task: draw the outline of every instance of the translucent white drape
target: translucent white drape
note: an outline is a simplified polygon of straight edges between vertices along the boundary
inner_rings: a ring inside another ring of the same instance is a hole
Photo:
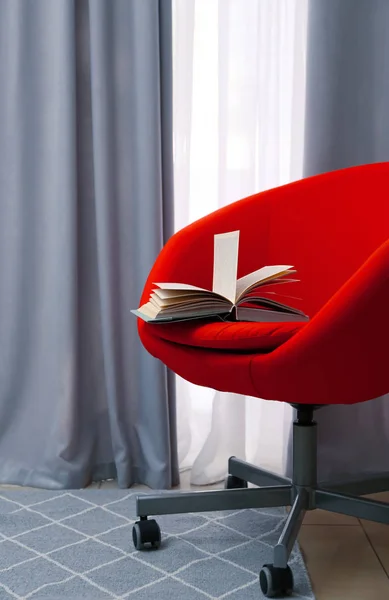
[[[175,226],[178,230],[187,224],[224,205],[250,194],[301,178],[303,158],[307,0],[173,0],[174,40],[174,140],[175,162]],[[235,455],[281,473],[284,468],[286,446],[292,410],[283,404],[223,393],[194,386],[178,378],[178,434],[181,469],[192,468],[192,484],[206,484],[221,480],[225,476],[228,456]]]

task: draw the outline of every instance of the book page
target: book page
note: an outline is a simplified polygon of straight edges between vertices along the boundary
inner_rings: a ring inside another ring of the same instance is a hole
[[[284,265],[276,265],[274,266],[266,266],[251,273],[239,279],[238,280],[236,286],[236,298],[238,299],[251,287],[257,284],[265,283],[274,278],[290,272],[289,270],[293,268],[292,266]]]
[[[166,299],[185,297],[190,297],[196,299],[199,297],[203,297],[218,298],[219,296],[210,291],[204,290],[180,290],[174,289],[170,290],[156,288],[152,290],[152,294],[154,294],[160,298],[161,300]]]
[[[237,307],[236,321],[261,322],[275,323],[280,322],[300,322],[310,320],[307,316],[300,313],[292,313],[269,310],[254,309],[242,307]]]
[[[218,294],[224,297],[234,304],[236,299],[237,270],[238,266],[239,230],[214,236],[214,256],[213,279],[213,292]]]
[[[257,304],[257,306],[264,308],[268,308],[285,312],[300,314],[304,314],[301,310],[275,300],[263,297],[248,297],[250,298],[240,300],[237,304],[238,307],[242,307],[241,306],[249,308],[251,307],[255,308]]]
[[[166,290],[189,291],[197,291],[208,292],[211,290],[206,290],[202,288],[188,284],[178,283],[153,283],[153,285],[157,285],[160,289]]]
[[[150,301],[160,308],[163,308],[173,306],[190,305],[194,308],[206,302],[211,302],[215,305],[219,305],[228,306],[229,304],[226,300],[217,296],[209,296],[205,295],[199,296],[194,299],[193,296],[181,296],[161,299],[155,294],[151,294]]]

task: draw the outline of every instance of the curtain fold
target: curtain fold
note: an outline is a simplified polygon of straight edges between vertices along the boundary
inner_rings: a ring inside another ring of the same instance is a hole
[[[171,71],[171,6],[169,1],[103,0],[37,0],[33,2],[6,0],[1,4],[0,41],[0,245],[0,482],[51,488],[79,488],[93,479],[117,477],[121,488],[139,482],[161,489],[178,483],[174,380],[164,367],[145,352],[138,339],[136,321],[129,310],[137,306],[144,282],[160,249],[173,231],[172,108]]]
[[[389,3],[385,0],[310,0],[308,27],[307,68],[307,80],[304,175],[307,176],[360,164],[389,161],[389,59],[389,41],[387,30],[389,19]],[[373,401],[351,406],[334,406],[318,412],[319,434],[319,476],[321,480],[353,478],[371,474],[389,471],[389,461],[387,449],[389,445],[389,398],[386,396]]]

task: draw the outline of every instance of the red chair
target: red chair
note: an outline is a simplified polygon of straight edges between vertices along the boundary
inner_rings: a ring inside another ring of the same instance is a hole
[[[290,264],[296,266],[301,283],[289,284],[288,293],[302,297],[300,308],[312,318],[308,323],[250,324],[197,321],[158,326],[139,321],[139,334],[145,349],[189,382],[219,390],[289,403],[298,410],[293,427],[293,476],[291,480],[265,471],[233,457],[229,461],[228,490],[139,497],[137,507],[139,518],[133,529],[134,544],[139,549],[160,545],[160,532],[157,523],[147,515],[292,505],[284,530],[274,550],[274,564],[263,566],[260,575],[260,585],[265,596],[289,595],[293,587],[292,573],[287,563],[305,512],[318,508],[389,524],[389,504],[359,497],[363,494],[389,489],[389,481],[380,479],[318,486],[315,410],[325,405],[364,402],[389,392],[387,345],[389,337],[389,162],[346,169],[309,178],[246,198],[221,209],[183,229],[171,238],[160,254],[148,278],[141,301],[147,302],[153,281],[185,282],[210,289],[212,285],[213,235],[240,229],[239,277],[266,264]],[[248,490],[247,481],[260,486]]]

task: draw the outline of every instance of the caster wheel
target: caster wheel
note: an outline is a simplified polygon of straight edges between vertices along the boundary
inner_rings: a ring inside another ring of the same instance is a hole
[[[291,596],[293,592],[294,581],[292,572],[289,566],[285,568],[277,568],[269,564],[262,567],[259,578],[261,590],[265,597],[270,598],[284,597]]]
[[[161,542],[161,532],[158,523],[154,519],[150,520],[145,519],[136,522],[133,527],[132,533],[134,546],[137,550],[154,549],[159,549]]]
[[[225,482],[225,489],[235,489],[246,488],[249,486],[248,485],[247,481],[231,475],[228,475],[228,476]]]

